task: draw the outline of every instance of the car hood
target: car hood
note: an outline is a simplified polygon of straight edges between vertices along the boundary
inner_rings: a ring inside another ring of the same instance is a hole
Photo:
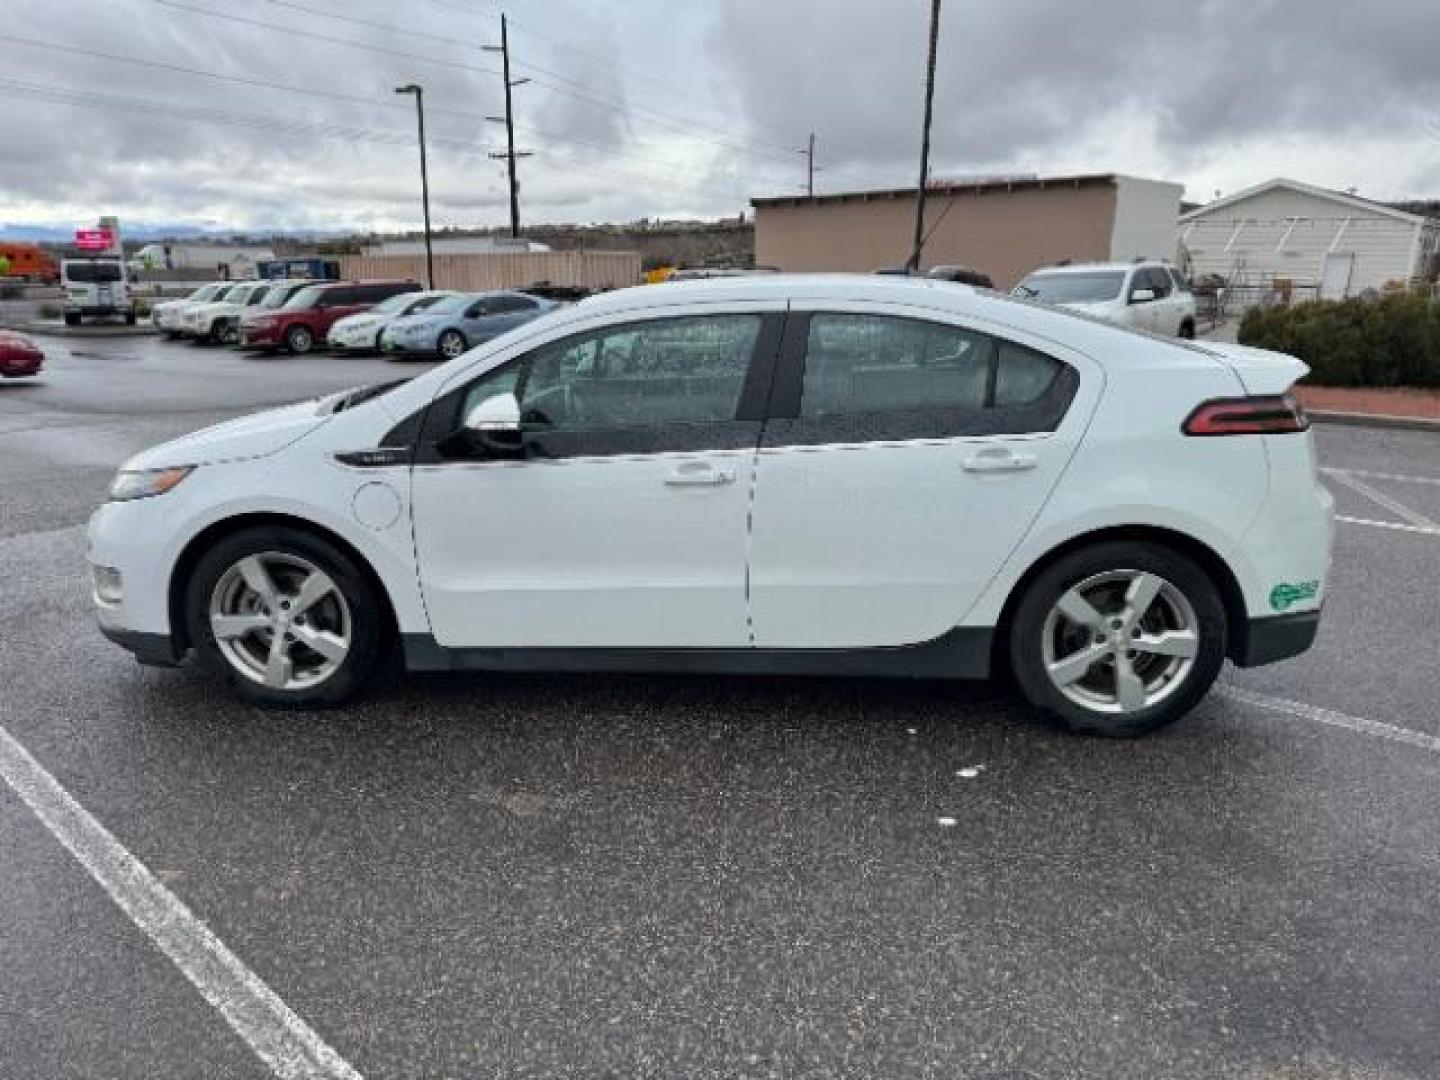
[[[234,310],[238,310],[238,305],[222,302],[206,302],[192,305],[188,313],[206,315],[227,313]]]
[[[1219,358],[1235,372],[1248,393],[1259,395],[1282,394],[1311,370],[1304,362],[1290,355],[1233,343],[1206,341],[1192,343]]]
[[[1114,300],[1106,301],[1073,301],[1053,303],[1055,307],[1101,318],[1112,316],[1119,306],[1119,302]]]
[[[211,464],[260,458],[273,454],[294,443],[327,422],[331,414],[331,398],[310,400],[242,417],[200,430],[149,449],[130,459],[122,468],[129,470]]]
[[[334,328],[339,329],[357,328],[367,326],[377,326],[386,320],[384,316],[365,312],[343,317],[335,322]]]

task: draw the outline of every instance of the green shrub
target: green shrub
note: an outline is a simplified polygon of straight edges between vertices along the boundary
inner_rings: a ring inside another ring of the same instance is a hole
[[[1324,385],[1378,387],[1440,387],[1440,306],[1421,293],[1393,293],[1374,300],[1314,301],[1286,307],[1256,308],[1245,314],[1237,337],[1241,343],[1292,354],[1311,366],[1308,382]]]

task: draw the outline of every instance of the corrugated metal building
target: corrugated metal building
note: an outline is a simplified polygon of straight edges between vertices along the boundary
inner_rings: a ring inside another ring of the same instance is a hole
[[[1440,244],[1440,222],[1366,199],[1280,177],[1202,206],[1180,217],[1178,239],[1193,278],[1216,274],[1238,290],[1251,289],[1256,295],[1275,286],[1276,278],[1291,282],[1300,298],[1336,299],[1396,283],[1407,284],[1434,277]]]
[[[927,241],[921,267],[964,263],[990,275],[998,288],[1008,288],[1034,268],[1066,259],[1081,261],[1129,260],[1140,256],[1171,257],[1183,185],[1112,174],[1055,177],[1023,177],[973,181],[933,182],[927,189]],[[912,242],[916,188],[754,199],[757,265],[788,271],[871,271],[905,262]]]

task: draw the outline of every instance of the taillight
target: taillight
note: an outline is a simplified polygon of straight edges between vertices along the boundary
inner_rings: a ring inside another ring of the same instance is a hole
[[[1193,436],[1296,433],[1308,430],[1309,421],[1301,405],[1292,395],[1214,399],[1203,403],[1192,412],[1182,426],[1183,434]]]

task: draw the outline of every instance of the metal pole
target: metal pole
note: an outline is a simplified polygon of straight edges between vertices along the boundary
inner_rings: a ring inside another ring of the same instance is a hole
[[[808,163],[807,194],[810,198],[814,196],[815,152],[815,147],[816,137],[813,131],[809,135],[807,158]]]
[[[428,182],[428,172],[424,124],[423,89],[417,86],[416,92],[422,183],[422,196],[426,258],[426,289],[434,289],[434,272]]]
[[[508,45],[508,32],[506,16],[503,12],[501,16],[502,32],[501,48],[503,60],[503,74],[505,86],[505,120],[507,136],[507,158],[510,200],[511,234],[512,238],[518,238],[520,234],[517,173],[512,100],[512,86]]]
[[[941,8],[941,0],[932,0],[923,125],[920,170],[912,251],[906,266],[910,273],[918,272],[924,241],[924,219],[929,169],[930,139],[933,110],[933,102],[938,36]]]

